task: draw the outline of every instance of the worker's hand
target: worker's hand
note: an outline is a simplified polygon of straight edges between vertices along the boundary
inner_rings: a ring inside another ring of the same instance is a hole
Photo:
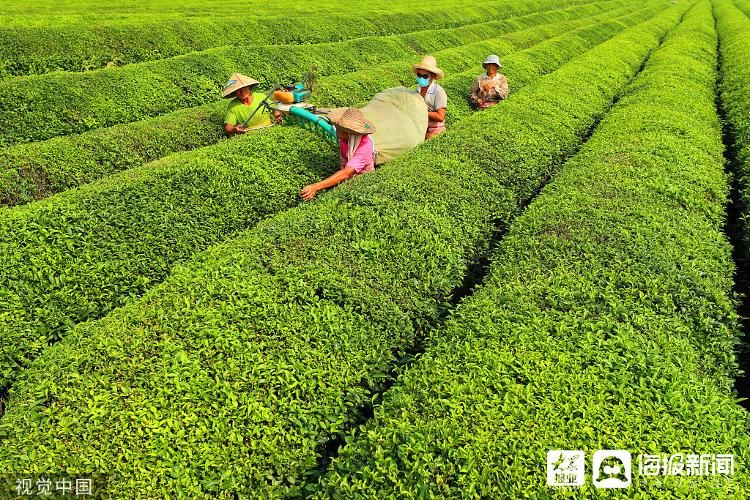
[[[303,200],[308,201],[314,198],[318,190],[317,184],[311,184],[302,188],[300,195],[303,199]]]
[[[234,127],[234,133],[237,134],[242,134],[246,133],[246,129],[242,125],[238,125]]]
[[[276,124],[281,124],[283,119],[283,114],[279,111],[277,110],[273,112],[273,114],[274,120]]]

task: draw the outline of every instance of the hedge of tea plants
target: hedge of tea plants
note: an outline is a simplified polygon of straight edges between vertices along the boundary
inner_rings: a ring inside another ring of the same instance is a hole
[[[472,263],[487,254],[494,231],[509,221],[581,141],[639,69],[663,35],[675,26],[689,4],[680,2],[648,22],[629,29],[512,96],[500,110],[472,115],[439,137],[373,173],[352,180],[315,201],[278,214],[230,242],[208,250],[147,295],[99,321],[80,324],[65,340],[50,348],[22,375],[0,423],[0,468],[9,472],[106,470],[114,475],[105,487],[118,494],[163,495],[300,495],[314,488],[326,444],[361,418],[361,410],[394,374],[392,370],[417,337],[439,319],[449,296],[463,281]],[[577,92],[560,93],[563,85],[574,85]]]
[[[743,235],[747,245],[750,240],[750,227],[747,223],[748,207],[750,207],[750,68],[747,63],[747,55],[750,48],[750,18],[734,6],[731,1],[717,0],[714,5],[720,42],[721,96],[721,105],[726,115],[729,127],[728,137],[731,142],[731,153],[734,159],[742,204],[741,210],[745,227]]]
[[[37,141],[138,120],[214,101],[230,74],[238,72],[273,81],[291,81],[313,67],[320,75],[352,71],[366,65],[413,56],[414,50],[405,42],[395,37],[376,37],[372,36],[348,41],[309,45],[244,46],[223,48],[125,67],[77,74],[64,73],[0,80],[0,120],[4,125],[0,133],[0,146]]]
[[[746,0],[737,0],[733,2],[735,7],[736,7],[741,11],[747,15],[750,16],[750,3]],[[718,2],[721,3],[727,3],[725,2]],[[728,4],[731,5],[731,2]]]
[[[250,44],[227,46],[151,62],[83,73],[58,73],[0,80],[0,146],[31,142],[147,118],[187,107],[201,105],[216,99],[230,74],[238,72],[274,83],[298,79],[310,69],[320,75],[352,71],[367,66],[414,56],[419,48],[413,39],[405,40],[399,35],[387,36],[371,35],[344,41],[302,45],[292,43],[271,45]],[[475,36],[488,37],[487,25],[472,30]],[[535,17],[530,22],[537,23],[545,18]]]
[[[729,184],[724,168],[721,124],[716,112],[716,36],[710,2],[700,2],[666,40],[586,144],[513,224],[494,256],[490,272],[481,288],[459,306],[450,320],[429,338],[424,355],[405,371],[383,399],[372,420],[354,433],[323,479],[319,497],[415,497],[550,498],[554,497],[655,498],[744,498],[750,489],[750,477],[745,466],[750,458],[750,420],[732,390],[737,365],[733,353],[740,332],[732,294],[733,262],[723,228]],[[639,455],[734,454],[734,474],[651,477],[639,474]],[[592,453],[601,449],[629,449],[633,458],[633,486],[623,490],[598,490],[592,486]],[[584,450],[586,458],[586,483],[580,488],[547,488],[547,451],[558,449]]]

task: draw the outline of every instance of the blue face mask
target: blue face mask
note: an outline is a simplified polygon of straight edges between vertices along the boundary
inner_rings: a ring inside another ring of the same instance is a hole
[[[423,88],[427,87],[429,84],[429,78],[423,78],[417,77],[416,80],[419,86]]]

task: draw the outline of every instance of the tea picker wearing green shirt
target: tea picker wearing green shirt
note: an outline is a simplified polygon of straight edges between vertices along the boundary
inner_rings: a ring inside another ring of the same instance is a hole
[[[232,98],[224,122],[224,133],[228,137],[238,134],[243,134],[250,129],[268,126],[272,124],[270,115],[267,111],[262,109],[256,110],[266,96],[259,94],[254,94],[253,90],[260,82],[238,73],[234,73],[226,85],[223,92],[223,98]],[[245,123],[251,115],[253,119]]]

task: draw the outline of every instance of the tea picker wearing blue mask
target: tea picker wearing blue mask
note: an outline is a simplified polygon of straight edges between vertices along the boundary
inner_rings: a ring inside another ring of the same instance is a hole
[[[428,127],[425,139],[429,139],[445,131],[445,121],[447,102],[447,95],[445,91],[436,81],[444,77],[444,73],[437,65],[435,57],[431,56],[425,56],[419,64],[413,64],[412,67],[416,75],[417,90],[423,97],[428,108]]]

